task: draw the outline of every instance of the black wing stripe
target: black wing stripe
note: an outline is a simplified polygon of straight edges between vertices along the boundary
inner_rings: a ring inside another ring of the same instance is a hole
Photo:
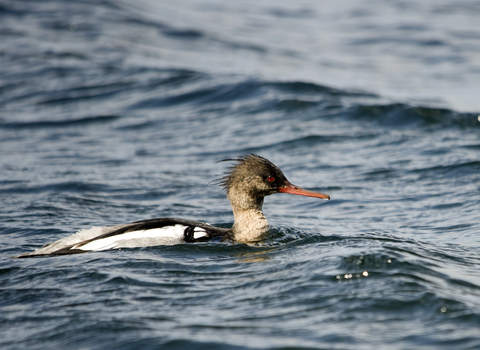
[[[186,226],[190,226],[203,228],[211,237],[224,236],[228,234],[229,230],[227,229],[215,227],[202,222],[182,219],[170,218],[158,218],[156,219],[150,219],[134,222],[115,230],[82,242],[77,243],[71,246],[81,246],[96,240],[115,236],[134,231],[138,231],[152,229],[161,228],[167,226],[173,226],[178,224]]]
[[[166,226],[182,225],[186,226],[184,233],[185,242],[203,242],[208,240],[213,237],[226,237],[223,239],[230,239],[231,232],[229,229],[216,227],[202,222],[175,218],[157,218],[139,221],[128,224],[118,229],[90,239],[70,245],[48,254],[24,255],[17,256],[16,258],[26,258],[43,256],[62,255],[85,253],[87,251],[79,249],[71,249],[72,247],[84,245],[93,241],[110,237],[134,231],[138,231],[165,227]],[[207,234],[206,236],[195,239],[193,234],[196,226],[205,230]]]

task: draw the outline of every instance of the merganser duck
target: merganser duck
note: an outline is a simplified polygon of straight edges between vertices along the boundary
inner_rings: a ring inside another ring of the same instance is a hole
[[[268,222],[262,211],[264,197],[276,193],[287,193],[330,200],[329,195],[303,189],[290,183],[280,169],[268,160],[255,154],[251,154],[235,159],[226,159],[222,161],[236,161],[218,182],[224,189],[233,209],[234,223],[230,229],[216,227],[203,222],[174,218],[158,218],[139,221],[127,224],[107,227],[94,227],[82,230],[73,235],[49,244],[33,252],[20,255],[16,258],[73,254],[112,249],[153,246],[169,244],[201,242],[208,241],[215,237],[223,237],[223,240],[244,243],[259,241],[269,231],[270,227]]]

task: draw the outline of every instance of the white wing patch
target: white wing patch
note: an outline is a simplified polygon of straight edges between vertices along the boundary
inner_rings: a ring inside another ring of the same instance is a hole
[[[199,239],[197,238],[205,237],[207,235],[205,229],[199,227],[195,227],[194,230],[194,239]]]
[[[78,249],[86,251],[98,251],[110,249],[121,248],[143,247],[161,245],[176,244],[184,242],[184,232],[187,226],[178,224],[173,226],[166,226],[161,228],[133,231],[105,238],[100,239],[84,244],[77,244],[70,249]],[[195,239],[206,236],[206,232],[203,228],[195,227],[194,232],[194,237]]]

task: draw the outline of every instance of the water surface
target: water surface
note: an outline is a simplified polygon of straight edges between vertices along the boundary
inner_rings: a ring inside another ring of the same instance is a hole
[[[425,1],[419,4],[402,1],[349,2],[341,5],[314,1],[219,2],[186,0],[172,4],[166,2],[8,1],[0,5],[0,229],[0,343],[2,348],[123,349],[473,349],[480,348],[480,256],[479,249],[480,153],[478,88],[480,47],[477,19],[480,9],[476,2]],[[266,197],[264,210],[273,228],[266,240],[256,244],[206,243],[119,250],[49,258],[14,260],[9,257],[30,251],[91,225],[110,225],[157,217],[177,217],[201,220],[228,228],[234,220],[221,188],[213,184],[228,164],[217,161],[249,153],[260,154],[278,165],[293,184],[330,194],[332,201],[280,194]]]

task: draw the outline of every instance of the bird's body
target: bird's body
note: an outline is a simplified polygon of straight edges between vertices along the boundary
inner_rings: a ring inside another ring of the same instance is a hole
[[[217,236],[224,240],[245,243],[258,241],[269,231],[270,227],[267,220],[262,211],[264,197],[274,193],[287,193],[329,199],[328,195],[302,189],[288,182],[281,170],[268,160],[257,155],[248,155],[237,159],[229,159],[237,162],[225,175],[220,182],[224,187],[228,198],[231,204],[234,216],[234,225],[229,229],[216,227],[202,222],[175,218],[161,218],[138,221],[129,224],[105,227],[94,227],[79,231],[73,235],[49,244],[33,252],[20,255],[15,258],[72,254],[111,249],[142,247],[182,243],[192,243],[211,240]]]

